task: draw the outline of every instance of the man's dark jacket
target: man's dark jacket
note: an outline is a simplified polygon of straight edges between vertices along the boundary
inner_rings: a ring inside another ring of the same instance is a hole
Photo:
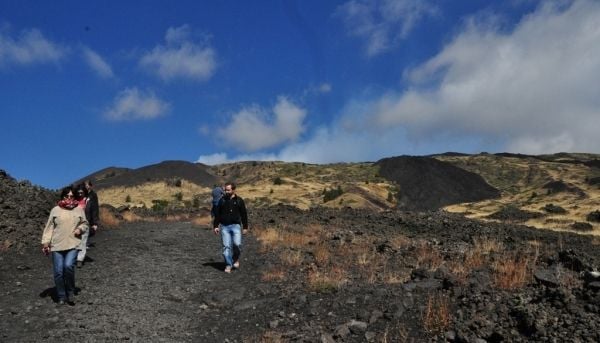
[[[230,198],[222,197],[217,207],[214,220],[213,227],[217,228],[219,224],[223,225],[240,224],[244,229],[248,229],[248,220],[246,208],[244,201],[242,198],[236,195],[236,196]]]
[[[88,194],[88,201],[86,205],[85,210],[86,217],[90,226],[99,224],[99,201],[97,195],[92,189]]]

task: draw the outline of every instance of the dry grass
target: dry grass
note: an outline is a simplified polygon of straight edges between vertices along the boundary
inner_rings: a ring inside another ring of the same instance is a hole
[[[205,215],[201,216],[197,216],[193,218],[192,219],[191,221],[193,225],[199,226],[208,227],[212,229],[212,221],[210,216],[208,215]]]
[[[451,312],[448,297],[442,294],[437,294],[433,295],[428,295],[427,303],[422,318],[422,323],[424,328],[427,332],[440,333],[444,332],[449,326],[451,322]]]
[[[383,283],[388,284],[402,284],[409,281],[410,279],[410,273],[406,272],[390,271],[392,272],[385,271],[383,277]]]
[[[411,245],[412,242],[410,238],[409,238],[404,235],[399,234],[394,236],[393,236],[389,241],[392,248],[396,250],[400,250],[405,248]]]
[[[468,267],[463,261],[449,261],[446,265],[451,273],[455,277],[457,282],[462,285],[466,284],[468,277],[472,271],[472,267]]]
[[[102,226],[102,227],[107,228],[114,228],[118,227],[121,223],[121,221],[117,218],[108,210],[100,206],[99,219]]]
[[[261,280],[264,281],[268,282],[277,281],[281,281],[285,279],[286,277],[286,273],[284,268],[282,267],[274,267],[264,272],[263,272],[261,276]]]
[[[494,276],[494,282],[497,287],[508,290],[522,288],[527,284],[531,277],[530,268],[531,262],[528,257],[516,256],[504,256],[506,257],[497,261],[493,264]]]
[[[346,270],[338,267],[334,267],[330,269],[325,271],[321,271],[317,269],[309,271],[307,279],[308,285],[311,290],[319,292],[327,292],[339,289],[348,282],[347,274]]]
[[[372,263],[376,258],[376,253],[372,246],[363,245],[359,245],[352,248],[352,255],[348,256],[355,256],[357,265],[363,267],[367,266],[372,264]]]
[[[332,255],[329,249],[326,245],[327,244],[317,244],[312,251],[315,261],[318,266],[326,266],[330,263]]]
[[[287,251],[282,251],[279,255],[279,257],[283,264],[290,267],[296,267],[301,265],[304,260],[304,253],[300,250],[285,250]]]
[[[425,268],[431,270],[435,270],[443,264],[443,258],[441,254],[438,249],[432,246],[426,241],[419,241],[415,250],[415,255],[417,259],[417,267],[421,268]]]
[[[123,218],[124,221],[129,222],[133,222],[142,221],[143,219],[142,217],[130,211],[127,211],[122,214]]]

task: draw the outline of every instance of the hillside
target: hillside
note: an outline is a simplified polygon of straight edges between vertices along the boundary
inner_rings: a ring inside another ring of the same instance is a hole
[[[376,162],[321,164],[249,161],[208,166],[180,161],[169,161],[137,169],[114,168],[91,174],[91,178],[101,176],[95,183],[102,202],[116,206],[140,206],[150,208],[159,200],[171,207],[199,206],[209,208],[211,187],[230,179],[238,183],[238,193],[245,198],[251,207],[260,208],[280,204],[285,204],[304,209],[321,206],[333,208],[363,208],[377,210],[399,209],[406,210],[430,210],[439,208],[485,220],[510,220],[537,227],[595,233],[600,230],[597,222],[588,220],[589,214],[600,209],[600,156],[592,154],[559,154],[534,156],[508,153],[471,155],[455,153],[447,153],[425,157],[402,156],[384,159]]]
[[[519,210],[515,216],[504,218],[535,227],[574,231],[579,227],[586,227],[585,232],[596,233],[600,230],[599,222],[587,220],[589,214],[600,209],[600,176],[599,155],[585,154],[570,154],[563,153],[552,155],[531,156],[508,154],[495,155],[485,154],[466,156],[437,156],[437,158],[479,175],[488,183],[501,191],[501,198],[446,206],[447,211],[461,213],[471,218],[490,220],[489,216],[507,209]],[[591,226],[582,225],[576,223],[586,223]]]

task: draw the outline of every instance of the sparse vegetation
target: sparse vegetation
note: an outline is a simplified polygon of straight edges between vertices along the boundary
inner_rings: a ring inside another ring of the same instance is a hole
[[[153,211],[163,211],[168,208],[169,202],[169,201],[162,199],[154,199],[156,200],[152,200],[152,207],[151,207]]]
[[[344,193],[340,185],[338,185],[337,188],[328,189],[324,189],[323,194],[323,202],[325,203],[335,199],[342,195]]]
[[[424,329],[429,332],[434,333],[443,333],[449,326],[451,322],[451,311],[449,301],[447,296],[441,293],[437,293],[428,296],[426,305],[422,320]]]
[[[176,193],[173,197],[176,199],[174,200],[181,201],[182,201],[183,197],[183,194],[180,192]]]
[[[101,224],[102,222],[102,227],[109,228],[115,228],[119,226],[121,222],[121,220],[116,217],[113,213],[104,207],[100,207],[99,217]]]

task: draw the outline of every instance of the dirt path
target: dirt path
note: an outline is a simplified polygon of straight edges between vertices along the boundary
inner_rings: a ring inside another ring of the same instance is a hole
[[[260,332],[267,325],[264,317],[252,315],[256,304],[267,305],[266,291],[257,289],[259,274],[256,267],[255,246],[252,237],[246,237],[241,269],[230,275],[223,273],[220,251],[220,240],[209,230],[195,227],[188,223],[136,223],[121,229],[103,231],[94,238],[95,247],[87,253],[92,260],[76,271],[76,285],[81,290],[75,298],[76,306],[58,305],[52,300],[52,282],[51,260],[37,251],[29,251],[22,255],[8,254],[0,255],[0,341],[8,342],[51,341],[64,340],[80,342],[87,341],[222,342],[227,340],[234,342],[251,338],[252,332]]]

